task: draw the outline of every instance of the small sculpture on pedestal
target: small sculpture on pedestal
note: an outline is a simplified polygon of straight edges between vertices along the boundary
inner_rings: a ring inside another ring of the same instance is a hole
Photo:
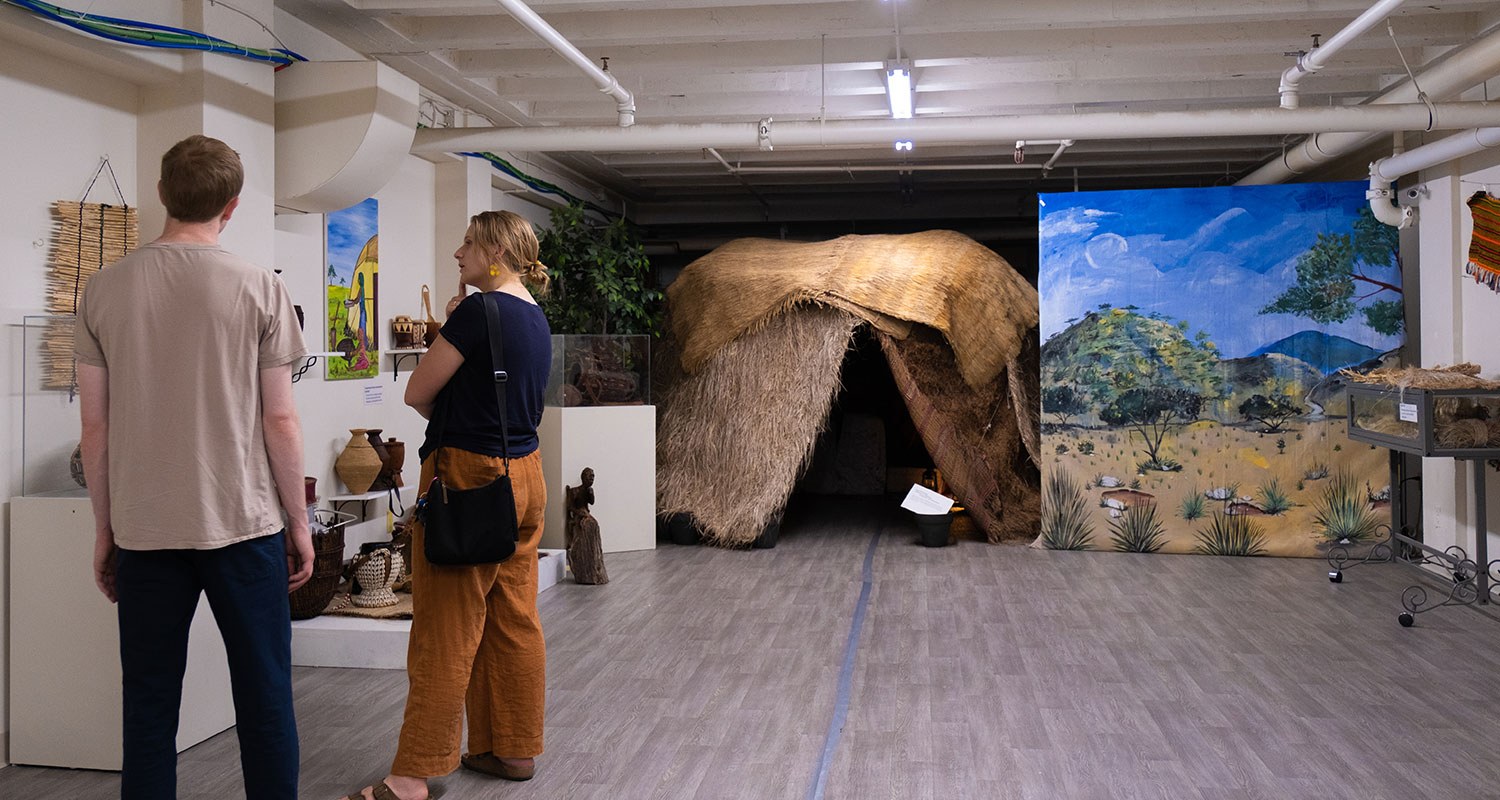
[[[583,468],[581,475],[581,486],[565,487],[566,497],[566,515],[565,542],[568,562],[577,583],[595,585],[609,583],[603,559],[600,529],[597,521],[590,512],[589,507],[595,500],[593,485],[595,472],[590,468]]]

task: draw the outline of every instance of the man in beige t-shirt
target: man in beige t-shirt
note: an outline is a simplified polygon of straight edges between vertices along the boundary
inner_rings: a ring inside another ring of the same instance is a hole
[[[238,155],[219,140],[193,135],[164,154],[159,193],[169,215],[162,236],[96,274],[87,285],[76,323],[75,347],[83,422],[83,461],[96,521],[95,576],[100,589],[119,609],[124,716],[122,799],[176,797],[176,735],[189,626],[201,594],[207,595],[227,650],[247,797],[289,799],[297,796],[299,750],[291,697],[288,593],[308,580],[314,557],[304,502],[301,429],[291,390],[291,366],[306,353],[287,289],[273,273],[221,250],[218,236],[236,209],[244,173]]]

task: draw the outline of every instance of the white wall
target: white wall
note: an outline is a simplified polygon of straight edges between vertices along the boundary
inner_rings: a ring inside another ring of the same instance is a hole
[[[1432,195],[1422,201],[1419,226],[1422,366],[1469,361],[1483,366],[1483,377],[1500,378],[1500,303],[1500,295],[1466,276],[1463,271],[1472,232],[1472,215],[1465,204],[1468,198],[1485,187],[1500,195],[1500,150],[1491,150],[1461,161],[1430,170],[1419,176]],[[1425,459],[1423,466],[1423,521],[1425,542],[1440,549],[1456,544],[1475,557],[1473,467],[1446,459]],[[1489,558],[1500,558],[1500,474],[1486,467]]]
[[[389,319],[397,314],[419,315],[419,287],[434,280],[433,248],[434,204],[432,163],[408,156],[388,185],[374,196],[379,201],[380,263],[378,302],[381,347],[380,374],[371,380],[326,381],[323,362],[307,372],[295,387],[303,422],[306,458],[305,474],[318,478],[318,493],[324,497],[348,492],[334,475],[333,463],[350,438],[349,428],[382,428],[384,437],[395,437],[409,444],[404,475],[409,486],[418,479],[417,451],[426,422],[401,402],[414,359],[404,359],[399,377],[393,375],[394,357],[383,352],[390,348]],[[307,319],[305,339],[310,353],[329,349],[319,333],[327,328],[324,297],[323,214],[280,214],[276,219],[276,263],[295,303],[302,306]],[[378,388],[384,396],[379,404],[365,405],[365,387]]]
[[[51,202],[79,199],[103,155],[108,155],[129,203],[136,204],[135,115],[139,91],[133,85],[56,60],[45,53],[14,44],[0,47],[0,101],[9,121],[0,128],[0,174],[6,175],[6,189],[0,195],[0,264],[5,264],[6,290],[0,294],[0,322],[4,345],[0,349],[0,372],[5,382],[5,401],[0,404],[0,501],[5,507],[0,515],[0,620],[8,620],[9,498],[22,492],[22,316],[43,311],[45,272],[52,225]],[[78,437],[77,409],[54,393],[45,399],[51,419],[38,423],[30,443],[37,450],[45,438],[48,451],[70,450]],[[0,692],[0,764],[6,763],[7,698]],[[94,187],[91,201],[118,203],[107,177]],[[7,685],[8,631],[0,639],[0,686]],[[41,458],[65,465],[67,452],[38,454]]]

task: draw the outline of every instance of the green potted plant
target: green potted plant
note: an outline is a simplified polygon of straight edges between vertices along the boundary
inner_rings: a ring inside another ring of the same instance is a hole
[[[583,206],[573,205],[553,210],[550,216],[551,227],[540,238],[540,259],[546,266],[553,283],[551,293],[539,301],[555,334],[659,334],[663,312],[663,293],[655,287],[649,260],[631,224],[621,217],[603,224],[589,219]]]

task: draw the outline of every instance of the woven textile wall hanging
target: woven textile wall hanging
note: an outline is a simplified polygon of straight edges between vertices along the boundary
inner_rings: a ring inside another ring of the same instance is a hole
[[[44,388],[56,390],[70,390],[76,385],[76,371],[73,354],[73,318],[85,286],[94,273],[136,248],[138,244],[137,209],[122,204],[117,206],[73,201],[54,202],[53,245],[49,264],[47,310],[51,314],[67,316],[49,325],[44,336]]]
[[[1478,192],[1469,199],[1468,204],[1473,214],[1473,232],[1465,272],[1476,281],[1500,293],[1500,199],[1485,192]]]

